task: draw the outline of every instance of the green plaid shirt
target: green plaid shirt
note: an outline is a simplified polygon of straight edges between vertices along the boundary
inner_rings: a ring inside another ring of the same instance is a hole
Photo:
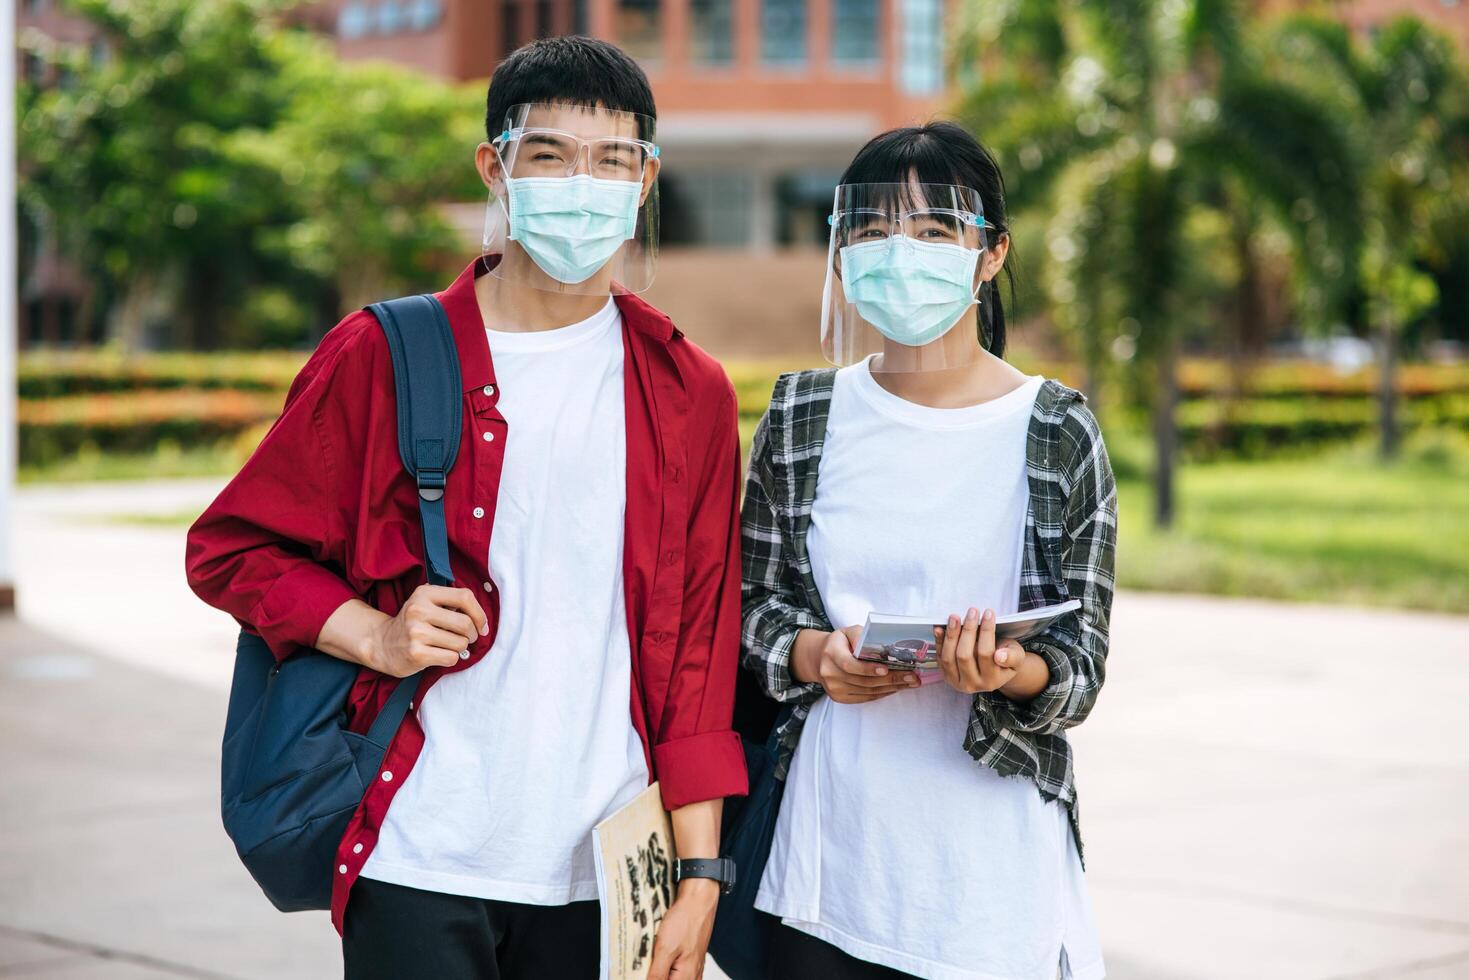
[[[1072,754],[1064,730],[1086,719],[1103,684],[1114,582],[1116,526],[1115,482],[1099,428],[1080,393],[1048,379],[1037,395],[1028,430],[1026,456],[1029,490],[1019,601],[1021,610],[1078,598],[1082,606],[1027,643],[1028,650],[1045,658],[1051,677],[1046,689],[1030,701],[1018,704],[997,691],[976,694],[962,746],[976,761],[1000,773],[1032,779],[1043,798],[1065,804],[1080,848]],[[758,675],[768,696],[793,708],[778,730],[781,746],[777,775],[783,779],[811,706],[823,693],[820,685],[797,683],[789,668],[795,635],[803,628],[832,631],[817,589],[806,544],[835,373],[832,369],[783,374],[776,383],[769,409],[754,434],[743,511],[743,666]]]

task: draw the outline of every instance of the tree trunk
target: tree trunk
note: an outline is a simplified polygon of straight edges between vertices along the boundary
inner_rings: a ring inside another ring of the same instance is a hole
[[[1400,445],[1400,433],[1397,416],[1396,376],[1398,353],[1398,339],[1396,327],[1391,318],[1385,315],[1379,325],[1378,349],[1379,371],[1378,397],[1380,437],[1380,455],[1385,461],[1397,457]]]
[[[1152,401],[1152,422],[1155,450],[1154,473],[1154,519],[1156,528],[1167,529],[1172,526],[1174,518],[1174,477],[1178,439],[1176,423],[1176,409],[1178,394],[1176,371],[1177,351],[1177,338],[1170,332],[1160,340],[1157,356],[1155,382]]]
[[[133,277],[120,301],[112,305],[108,319],[108,339],[116,344],[126,353],[135,353],[143,347],[147,315],[153,296],[153,285],[150,276],[138,275]]]

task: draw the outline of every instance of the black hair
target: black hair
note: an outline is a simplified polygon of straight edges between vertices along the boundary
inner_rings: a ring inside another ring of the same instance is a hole
[[[978,191],[985,219],[994,229],[987,232],[990,242],[1009,232],[1003,177],[994,156],[970,133],[954,123],[940,121],[921,126],[893,129],[878,135],[861,148],[839,180],[841,184],[905,184],[909,182],[956,185]],[[1004,307],[993,279],[982,285],[977,327],[981,344],[994,355],[1003,357],[1006,343]],[[1014,304],[1014,278],[1008,257],[1003,268]]]
[[[542,102],[594,106],[656,118],[654,97],[645,73],[629,55],[611,43],[579,35],[549,37],[533,41],[512,52],[495,70],[487,91],[485,124],[487,139],[492,141],[504,131],[506,116],[511,106]],[[639,133],[642,138],[652,139],[653,133]]]

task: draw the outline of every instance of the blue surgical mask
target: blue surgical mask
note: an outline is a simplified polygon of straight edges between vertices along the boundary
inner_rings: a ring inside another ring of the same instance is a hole
[[[843,247],[840,251],[842,284],[847,299],[855,305],[860,316],[890,340],[907,346],[920,347],[942,337],[974,302],[974,278],[981,250],[954,244],[919,241],[902,235]]]
[[[539,268],[558,281],[566,284],[580,283],[594,275],[635,232],[642,182],[595,178],[585,173],[567,177],[529,177],[508,179],[509,219],[509,238],[519,242]]]

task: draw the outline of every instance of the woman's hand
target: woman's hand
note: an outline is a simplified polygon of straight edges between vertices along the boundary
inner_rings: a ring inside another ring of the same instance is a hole
[[[804,683],[820,683],[828,696],[841,703],[860,703],[877,700],[899,691],[919,686],[919,680],[912,670],[891,670],[883,665],[859,660],[854,655],[854,645],[860,641],[862,626],[851,626],[831,633],[807,629],[798,634],[792,656],[792,672],[796,679]]]
[[[982,616],[971,606],[961,623],[957,616],[951,615],[942,634],[939,659],[944,678],[956,690],[969,694],[999,690],[1019,700],[1032,697],[1044,688],[1049,678],[1049,670],[1042,659],[1029,654],[1017,641],[1011,639],[995,642],[995,615],[992,609],[986,609]]]

